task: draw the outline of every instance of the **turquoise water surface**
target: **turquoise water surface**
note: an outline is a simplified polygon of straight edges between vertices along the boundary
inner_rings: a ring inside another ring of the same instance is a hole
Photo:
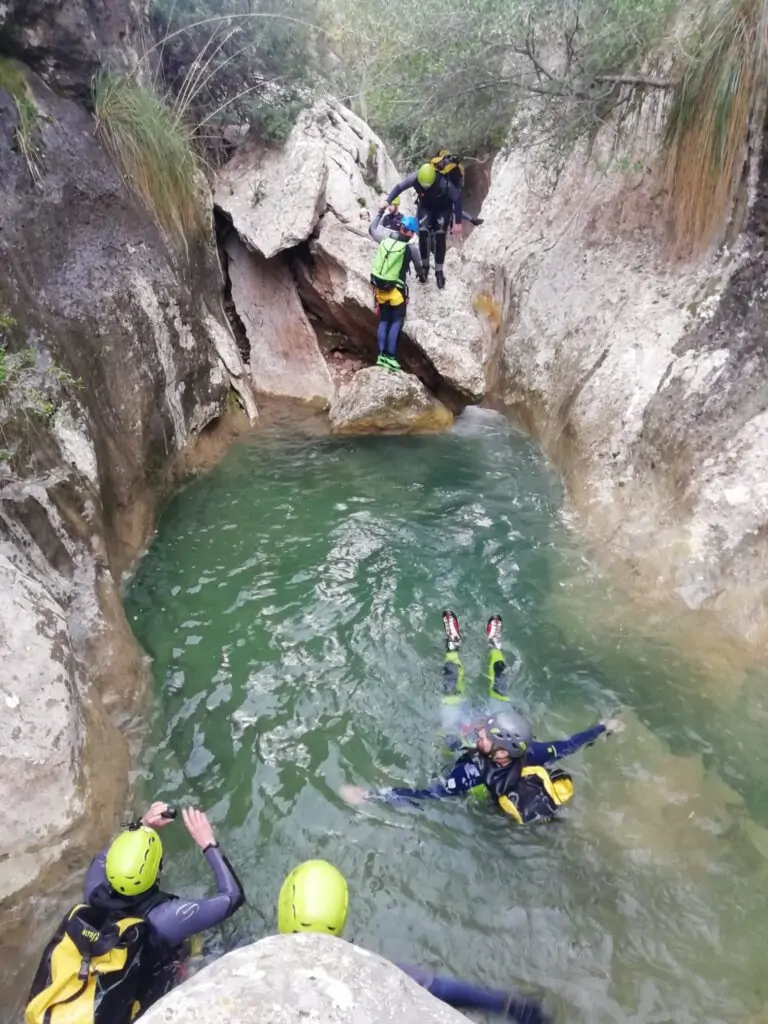
[[[225,930],[225,943],[274,931],[276,895],[285,872],[302,859],[318,855],[334,861],[348,877],[352,898],[347,937],[393,959],[407,960],[483,983],[542,991],[560,1021],[756,1022],[765,1002],[768,925],[763,907],[768,853],[764,673],[736,669],[724,649],[711,656],[695,649],[696,620],[672,621],[669,610],[642,614],[600,573],[564,520],[560,485],[535,448],[494,413],[470,409],[451,433],[437,437],[336,439],[272,425],[236,445],[218,467],[185,488],[166,508],[156,538],[129,586],[126,607],[136,635],[153,660],[156,696],[141,778],[144,795],[206,808],[247,889],[248,905]],[[425,782],[442,767],[438,726],[443,607],[456,608],[464,630],[468,687],[479,702],[486,692],[484,626],[491,611],[503,614],[506,648],[522,657],[514,693],[542,739],[566,736],[623,706],[627,730],[568,760],[576,781],[575,801],[558,824],[517,830],[486,805],[444,801],[420,809],[371,804],[350,808],[337,795],[342,782],[381,785]],[[178,823],[165,830],[169,885],[177,891],[205,892],[206,868]]]

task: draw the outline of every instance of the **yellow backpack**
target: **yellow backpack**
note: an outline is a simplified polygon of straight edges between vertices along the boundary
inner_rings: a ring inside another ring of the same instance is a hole
[[[148,926],[144,918],[131,916],[121,911],[106,911],[79,903],[66,914],[45,950],[32,986],[23,1024],[129,1024],[140,1011],[139,999],[145,974],[142,968],[142,954],[146,946]]]
[[[431,158],[429,162],[433,165],[438,172],[442,174],[448,174],[457,168],[460,172],[462,185],[464,181],[464,168],[458,156],[450,153],[447,149],[441,149],[436,156]]]

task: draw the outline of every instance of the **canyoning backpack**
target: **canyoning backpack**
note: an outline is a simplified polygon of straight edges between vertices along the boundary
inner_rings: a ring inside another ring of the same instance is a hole
[[[396,287],[404,287],[404,276],[403,269],[408,247],[407,243],[399,239],[387,238],[380,243],[373,260],[370,279],[371,283],[375,287],[384,291],[390,290]]]
[[[446,149],[441,149],[436,156],[432,157],[429,161],[440,174],[446,175],[450,176],[453,171],[458,170],[460,178],[460,182],[463,186],[464,178],[464,169],[459,156],[452,154]]]
[[[168,899],[167,894],[155,893],[142,902],[132,914],[126,910],[108,910],[78,903],[66,914],[44,952],[33,983],[24,1016],[24,1024],[129,1024],[145,1006],[140,1003],[149,983],[150,973],[148,966],[149,926],[145,918],[149,910]]]

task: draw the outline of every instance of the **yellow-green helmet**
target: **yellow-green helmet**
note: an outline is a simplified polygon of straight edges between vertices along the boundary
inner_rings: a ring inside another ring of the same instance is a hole
[[[417,182],[424,188],[429,188],[435,183],[437,176],[437,172],[432,163],[424,163],[419,168],[417,172]]]
[[[348,890],[346,881],[338,869],[327,861],[317,859],[304,862],[290,872],[282,885],[278,899],[278,929],[279,933],[316,932],[341,936],[346,922],[348,910]]]
[[[398,206],[399,206],[401,202],[401,198],[398,194],[392,201],[391,205]]]
[[[121,832],[110,846],[107,853],[105,868],[107,880],[112,889],[121,895],[132,896],[143,894],[152,888],[157,881],[160,871],[163,853],[162,843],[159,836],[155,830],[145,826]]]

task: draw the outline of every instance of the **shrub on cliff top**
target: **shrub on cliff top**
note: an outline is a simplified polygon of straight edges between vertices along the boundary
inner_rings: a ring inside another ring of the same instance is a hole
[[[101,72],[93,80],[93,97],[98,133],[120,170],[128,186],[153,214],[160,227],[171,237],[186,244],[194,240],[206,228],[207,214],[201,192],[201,170],[194,142],[194,128],[187,123],[178,107],[151,88],[141,85],[130,76]]]
[[[700,10],[689,40],[681,77],[667,119],[665,145],[665,169],[676,243],[683,252],[706,247],[723,228],[744,164],[750,120],[768,80],[768,5],[762,0],[716,0]]]

